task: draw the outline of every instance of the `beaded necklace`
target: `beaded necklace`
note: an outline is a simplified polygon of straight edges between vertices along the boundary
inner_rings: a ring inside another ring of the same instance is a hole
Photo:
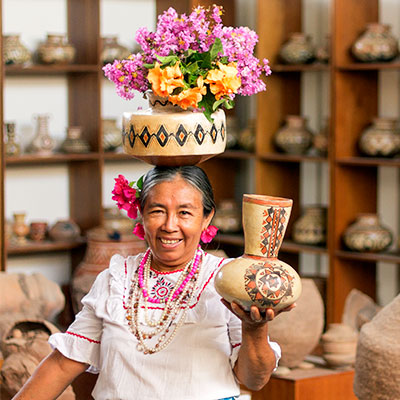
[[[187,311],[196,291],[196,285],[201,263],[202,251],[199,246],[193,259],[185,265],[174,287],[170,292],[166,300],[162,301],[149,295],[149,283],[151,259],[151,255],[150,248],[144,255],[137,271],[132,278],[131,288],[129,293],[127,313],[126,317],[131,331],[136,337],[138,341],[137,349],[145,354],[151,354],[159,351],[167,347],[174,337],[179,327],[184,323]],[[164,303],[164,308],[158,320],[150,320],[148,313],[148,302],[155,303]],[[139,314],[143,311],[145,324],[140,323]]]

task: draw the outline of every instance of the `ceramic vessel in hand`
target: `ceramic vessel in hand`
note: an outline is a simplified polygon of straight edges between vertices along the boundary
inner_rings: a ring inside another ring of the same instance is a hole
[[[292,200],[288,199],[266,196],[245,194],[243,198],[243,224],[245,240],[245,250],[244,255],[229,262],[220,269],[215,279],[215,288],[222,297],[229,302],[235,301],[247,310],[254,304],[261,309],[271,308],[277,311],[286,308],[297,300],[301,293],[301,281],[296,271],[290,266],[277,258],[291,212]]]

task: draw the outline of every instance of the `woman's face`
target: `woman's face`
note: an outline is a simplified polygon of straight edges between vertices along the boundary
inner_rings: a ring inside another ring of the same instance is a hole
[[[145,237],[153,253],[153,267],[162,270],[173,270],[183,268],[193,257],[199,242],[202,231],[207,227],[213,216],[213,211],[208,217],[204,217],[203,210],[202,196],[200,191],[177,175],[173,180],[160,183],[151,189],[142,212]]]

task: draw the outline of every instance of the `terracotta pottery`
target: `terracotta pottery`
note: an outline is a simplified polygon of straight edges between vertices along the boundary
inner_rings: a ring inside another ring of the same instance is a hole
[[[192,165],[202,162],[224,151],[226,144],[226,124],[224,111],[220,109],[212,114],[213,122],[209,121],[202,112],[189,109],[185,111],[178,106],[173,105],[165,99],[148,93],[150,108],[123,114],[123,147],[125,152],[150,164],[167,166]]]
[[[16,156],[20,155],[21,151],[21,147],[19,143],[17,142],[16,138],[15,127],[15,123],[5,123],[6,142],[5,143],[5,152],[6,156]]]
[[[393,60],[399,54],[399,49],[397,39],[391,34],[391,27],[392,26],[378,23],[369,23],[367,26],[365,31],[354,43],[351,49],[352,54],[358,61],[365,62],[384,62]]]
[[[327,219],[326,217],[327,211],[326,207],[318,206],[308,206],[300,217],[293,225],[293,240],[298,243],[312,245],[320,245],[326,243]]]
[[[325,123],[322,129],[315,133],[313,137],[313,142],[312,146],[313,148],[319,156],[327,156],[328,152],[329,138],[329,118],[327,118]]]
[[[64,220],[59,220],[50,228],[49,232],[49,236],[52,240],[57,241],[70,241],[78,239],[81,233],[80,228],[74,221],[70,219]]]
[[[42,241],[45,239],[47,232],[48,227],[48,223],[43,221],[33,221],[35,222],[31,222],[29,235],[31,240],[36,241]]]
[[[23,245],[27,243],[26,235],[27,236],[29,232],[29,227],[25,222],[25,220],[26,214],[21,212],[22,213],[14,213],[13,215],[14,219],[13,228],[13,232],[15,236],[17,245]]]
[[[359,146],[362,153],[368,156],[379,157],[391,157],[397,154],[400,150],[400,134],[396,126],[397,121],[395,119],[387,118],[375,118],[372,125],[366,128],[362,133],[359,140]]]
[[[49,116],[46,114],[39,114],[35,117],[37,122],[36,129],[36,135],[31,143],[28,148],[28,152],[37,154],[38,155],[48,155],[52,154],[55,147],[55,141],[51,136],[49,130]]]
[[[116,60],[126,59],[131,53],[129,49],[122,45],[118,41],[118,36],[107,36],[102,38],[102,45],[101,60],[103,64],[112,63]]]
[[[281,61],[286,64],[305,64],[314,61],[315,57],[315,50],[311,42],[311,37],[302,33],[296,32],[291,34],[287,42],[283,44],[279,52],[279,56]]]
[[[351,250],[363,252],[377,252],[385,250],[391,245],[393,237],[391,231],[380,224],[378,215],[374,214],[360,214],[354,223],[349,226],[345,231],[343,237],[345,245]]]
[[[71,126],[67,128],[67,136],[61,145],[61,150],[66,153],[87,153],[90,151],[90,147],[87,141],[81,137],[82,133],[82,128],[79,126]]]
[[[255,150],[256,134],[256,120],[254,119],[250,119],[248,123],[248,126],[243,129],[240,133],[238,141],[239,145],[240,148],[244,150],[250,152],[254,152]]]
[[[291,311],[287,313],[282,313],[272,321],[268,323],[270,339],[279,343],[282,351],[282,356],[278,366],[294,368],[300,365],[307,355],[311,353],[318,344],[324,327],[324,304],[320,292],[312,279],[308,279],[302,278],[302,294],[296,302],[296,307]],[[296,329],[288,329],[288,327],[296,327]]]
[[[293,115],[287,115],[285,123],[275,134],[274,139],[275,144],[279,150],[289,154],[304,154],[312,146],[313,140],[313,133],[306,127],[307,119],[301,116]]]
[[[242,220],[241,211],[238,205],[234,199],[223,199],[218,205],[215,215],[213,219],[213,224],[222,232],[228,233],[232,233],[240,231],[242,226]]]
[[[389,400],[400,399],[400,343],[399,339],[400,325],[400,295],[398,295],[387,305],[369,322],[363,325],[360,332],[357,348],[355,367],[354,392],[359,400]]]
[[[146,251],[147,246],[145,241],[141,240],[131,233],[127,234],[120,234],[118,240],[114,240],[110,238],[105,228],[100,227],[91,229],[87,233],[87,246],[84,259],[78,266],[74,273],[72,283],[72,300],[74,312],[78,312],[82,307],[81,300],[89,291],[97,275],[109,266],[110,259],[115,254],[119,254],[125,257]]]
[[[3,35],[3,60],[6,65],[10,65],[15,64],[15,65],[28,63],[32,61],[32,56],[29,50],[21,43],[20,39],[20,35],[16,34],[17,35]]]
[[[128,217],[123,213],[116,207],[108,207],[104,208],[104,215],[103,226],[107,233],[112,235],[116,232],[120,234],[132,234],[136,221]]]
[[[121,129],[117,125],[117,120],[113,118],[102,119],[103,141],[103,147],[104,151],[115,151],[122,147],[122,140]]]
[[[235,301],[248,310],[252,304],[262,309],[271,308],[278,310],[288,307],[298,299],[301,293],[301,281],[296,271],[287,264],[277,259],[279,249],[282,243],[284,235],[291,212],[292,200],[281,198],[261,195],[243,194],[243,223],[245,242],[245,248],[244,255],[224,265],[219,271],[215,279],[215,287],[218,293],[229,302]]]
[[[76,51],[73,45],[69,43],[66,35],[60,34],[47,34],[47,38],[46,41],[40,44],[37,51],[39,62],[46,64],[67,64],[72,63],[75,57]]]

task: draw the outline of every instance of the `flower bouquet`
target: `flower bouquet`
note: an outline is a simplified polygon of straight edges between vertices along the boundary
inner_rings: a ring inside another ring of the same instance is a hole
[[[209,141],[215,144],[219,135],[224,140],[225,132],[225,117],[219,117],[217,112],[222,108],[229,109],[233,107],[236,94],[247,96],[265,90],[266,86],[262,79],[262,75],[268,76],[271,72],[267,59],[261,61],[254,56],[254,48],[258,40],[258,34],[246,27],[231,27],[223,26],[221,18],[223,8],[215,6],[206,9],[200,6],[195,8],[190,15],[179,15],[172,7],[159,16],[155,33],[143,28],[136,31],[136,39],[142,50],[123,60],[117,60],[103,67],[106,77],[115,83],[118,95],[126,99],[133,99],[135,90],[144,93],[151,91],[160,98],[149,103],[165,106],[173,105],[182,110],[189,110],[193,119],[193,111],[197,111],[211,126],[198,121],[192,121],[194,125],[187,127],[183,124],[180,131],[164,125],[157,120],[155,126],[149,126],[143,121],[138,122],[129,117],[124,123],[124,149],[127,136],[129,140],[128,147],[134,147],[136,142],[141,142],[147,153],[151,152],[151,141],[157,142],[160,147],[166,146],[172,129],[178,148],[187,141],[190,131],[195,136],[194,144],[202,145],[205,137],[209,136]],[[189,152],[198,151],[193,147]]]

